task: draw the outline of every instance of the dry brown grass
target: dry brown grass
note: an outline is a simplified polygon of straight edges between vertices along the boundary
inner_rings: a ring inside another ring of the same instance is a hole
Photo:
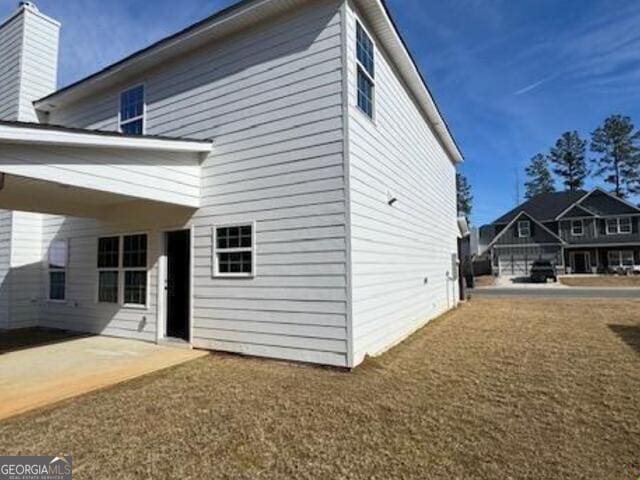
[[[636,479],[640,471],[640,301],[479,299],[436,321],[385,356],[371,360],[353,373],[271,361],[215,355],[0,424],[0,449],[3,454],[73,454],[77,478],[290,478],[563,479]]]
[[[487,275],[485,276],[475,277],[474,282],[475,280],[475,286],[478,287],[487,287],[495,285],[495,277],[491,275]]]
[[[606,276],[596,276],[574,277],[561,277],[560,282],[565,285],[575,287],[640,287],[640,276],[623,276],[610,275]]]

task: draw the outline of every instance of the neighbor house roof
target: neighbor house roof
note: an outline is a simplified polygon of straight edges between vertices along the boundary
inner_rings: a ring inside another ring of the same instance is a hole
[[[34,103],[37,109],[44,111],[50,111],[65,103],[76,100],[128,78],[141,71],[148,69],[206,43],[280,14],[309,0],[242,0],[237,3],[177,33],[159,41],[105,68]],[[383,0],[355,0],[358,7],[370,23],[373,30],[395,63],[397,68],[438,137],[452,161],[459,162],[464,159],[456,142],[403,39],[395,25]]]
[[[538,195],[510,211],[493,222],[495,224],[505,224],[510,222],[524,211],[538,221],[554,221],[556,217],[576,203],[588,193],[582,190],[573,192],[560,192],[546,193]]]

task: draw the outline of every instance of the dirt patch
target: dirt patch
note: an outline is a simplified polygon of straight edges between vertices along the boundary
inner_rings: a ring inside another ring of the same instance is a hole
[[[618,276],[612,275],[610,276],[596,276],[574,277],[566,277],[560,278],[560,282],[565,285],[575,287],[609,287],[613,288],[618,287],[622,288],[631,287],[636,287],[640,288],[640,276]]]
[[[640,473],[640,355],[634,347],[640,301],[477,299],[422,330],[384,356],[372,360],[352,373],[287,363],[214,354],[199,360],[70,401],[54,408],[0,423],[0,444],[4,454],[37,454],[60,452],[73,454],[77,478],[143,478],[368,478],[473,479],[636,478]]]
[[[486,276],[475,277],[474,282],[476,287],[487,287],[494,286],[496,282],[496,280],[494,276],[490,275],[486,275]]]

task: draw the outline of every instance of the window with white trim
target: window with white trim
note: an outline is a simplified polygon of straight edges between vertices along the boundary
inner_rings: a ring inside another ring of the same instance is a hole
[[[119,124],[120,132],[132,135],[142,135],[144,132],[144,115],[145,111],[144,92],[144,86],[141,85],[125,91],[120,94],[120,105]]]
[[[621,217],[623,218],[619,218],[618,230],[620,234],[628,234],[632,233],[632,221],[631,217]]]
[[[49,292],[48,297],[50,301],[62,302],[66,300],[66,286],[67,274],[66,274],[68,259],[68,240],[55,241],[50,245],[48,258],[49,278]]]
[[[519,221],[517,225],[518,231],[518,237],[521,238],[529,238],[531,235],[531,225],[529,221]]]
[[[123,287],[124,298],[123,303],[126,305],[146,305],[147,301],[147,234],[139,234],[137,235],[129,235],[123,237],[123,266],[124,288]]]
[[[635,263],[633,251],[608,251],[608,260],[609,268],[625,268],[634,267]]]
[[[103,303],[122,304],[126,306],[133,306],[138,307],[147,305],[148,290],[148,274],[147,265],[148,240],[146,234],[129,235],[98,238],[98,302]]]
[[[98,239],[98,258],[97,262],[98,272],[98,302],[105,303],[118,303],[119,299],[119,250],[120,238],[116,236],[114,237],[106,237]]]
[[[584,221],[582,220],[572,220],[571,225],[571,232],[572,236],[583,236],[584,234]]]
[[[623,234],[628,234],[632,233],[632,217],[619,217],[617,218],[610,218],[606,219],[606,232],[608,235]]]
[[[253,224],[243,224],[239,225],[223,226],[214,227],[213,232],[213,276],[248,277],[255,276],[255,228]]]
[[[373,118],[374,114],[375,78],[375,48],[373,42],[363,27],[360,22],[356,22],[356,30],[357,84],[357,98],[358,106],[368,117]]]

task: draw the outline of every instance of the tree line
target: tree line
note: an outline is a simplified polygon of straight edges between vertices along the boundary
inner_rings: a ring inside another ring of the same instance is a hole
[[[532,157],[526,169],[527,180],[525,184],[527,200],[541,193],[556,192],[556,180],[560,181],[566,191],[577,191],[583,189],[586,180],[590,177],[601,179],[610,186],[610,191],[622,199],[640,193],[640,132],[635,127],[630,117],[619,115],[612,115],[591,133],[590,141],[584,140],[576,130],[563,133],[546,155],[539,153]],[[588,159],[587,147],[592,154]]]

